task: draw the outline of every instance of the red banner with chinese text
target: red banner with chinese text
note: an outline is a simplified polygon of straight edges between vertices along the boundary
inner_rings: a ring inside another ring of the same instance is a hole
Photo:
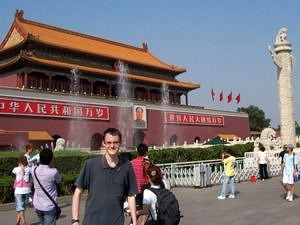
[[[0,98],[0,114],[14,115],[33,116],[49,117],[68,118],[84,119],[101,120],[109,120],[109,107],[93,105],[87,105],[74,103],[74,104],[67,103],[61,102],[54,102],[19,99],[13,98],[14,99],[6,98]]]
[[[180,113],[176,112],[165,112],[165,122],[167,123],[178,124],[182,124],[201,125],[220,126],[224,126],[225,122],[224,121],[224,117],[222,116],[207,115],[201,114]]]

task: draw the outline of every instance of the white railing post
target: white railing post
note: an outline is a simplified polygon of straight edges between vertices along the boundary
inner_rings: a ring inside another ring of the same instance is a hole
[[[175,171],[175,165],[173,164],[171,164],[170,177],[170,183],[171,187],[176,186],[176,182]]]
[[[204,187],[208,186],[206,184],[207,177],[205,176],[207,175],[206,172],[205,168],[205,164],[201,163],[200,166],[200,187]]]
[[[200,175],[200,162],[199,164],[195,164],[194,167],[194,184],[192,184],[196,187],[200,187],[200,178],[201,180]]]

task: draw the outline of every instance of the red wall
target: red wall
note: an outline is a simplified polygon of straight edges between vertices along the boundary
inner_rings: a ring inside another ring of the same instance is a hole
[[[163,112],[155,110],[149,110],[148,115],[148,121],[158,121],[155,123],[148,123],[149,130],[147,130],[146,137],[148,143],[155,143],[159,140],[163,143],[167,142],[169,145],[169,139],[174,133],[178,138],[176,144],[182,145],[186,140],[187,144],[193,144],[195,137],[200,137],[201,142],[210,138],[210,139],[214,137],[218,134],[235,134],[240,137],[243,138],[249,137],[250,135],[249,121],[247,117],[240,117],[224,116],[225,126],[218,127],[220,126],[190,125],[163,124]]]
[[[14,87],[18,87],[16,86],[18,83],[18,78],[16,74],[8,76],[4,77],[1,77],[0,80],[0,86]]]
[[[133,117],[132,108],[125,108],[121,114],[116,106],[110,106],[110,121],[64,119],[24,116],[0,115],[0,128],[9,131],[47,131],[51,136],[58,135],[69,141],[70,145],[73,141],[75,147],[90,147],[90,141],[93,134],[98,133],[103,133],[104,130],[110,127],[117,127],[122,131],[123,135],[124,144],[128,146],[133,146],[133,135],[135,131],[132,126],[133,122]],[[170,138],[174,133],[177,137],[177,144],[182,145],[185,141],[189,144],[193,143],[195,138],[198,136],[201,142],[209,138],[213,138],[218,134],[234,134],[242,138],[250,137],[249,121],[247,117],[228,116],[224,116],[225,125],[220,127],[221,126],[186,125],[166,124],[164,122],[164,112],[162,111],[149,109],[147,111],[147,121],[148,129],[142,130],[145,134],[144,143],[149,144],[161,145],[164,143],[169,143]],[[118,122],[119,116],[123,116],[123,118]]]

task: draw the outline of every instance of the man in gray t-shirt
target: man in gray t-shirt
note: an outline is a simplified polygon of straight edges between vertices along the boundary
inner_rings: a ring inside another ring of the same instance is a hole
[[[137,193],[137,187],[133,170],[131,163],[127,160],[122,159],[118,157],[118,154],[121,141],[121,134],[117,129],[109,128],[104,133],[103,145],[106,151],[104,155],[99,157],[94,158],[87,161],[81,171],[80,174],[75,183],[76,187],[73,197],[72,210],[72,225],[79,225],[79,217],[80,197],[84,190],[88,190],[88,194],[83,222],[82,225],[124,225],[124,219],[123,204],[127,196],[132,219],[133,219],[133,225],[136,225],[136,219],[135,196]]]

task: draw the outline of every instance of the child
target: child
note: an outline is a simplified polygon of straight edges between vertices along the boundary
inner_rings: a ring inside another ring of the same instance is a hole
[[[25,145],[25,150],[27,152],[23,155],[26,157],[28,163],[28,167],[36,166],[38,165],[40,160],[39,155],[39,153],[34,155],[33,154],[33,148],[32,144],[29,143]],[[34,186],[32,185],[31,191],[31,195],[29,197],[29,206],[32,207],[32,196],[34,192]],[[29,181],[32,183],[32,180]]]
[[[25,156],[21,156],[18,160],[18,167],[15,167],[12,171],[12,173],[16,175],[16,178],[14,184],[14,191],[16,207],[17,215],[16,225],[26,225],[25,217],[24,213],[28,205],[29,197],[31,191],[30,174],[30,169],[29,169],[27,160]]]
[[[27,145],[26,143],[25,149],[26,153],[24,155],[27,159],[28,165],[29,167],[34,166],[36,166],[39,162],[39,154],[32,155],[33,153],[33,148],[32,144],[28,143]]]

